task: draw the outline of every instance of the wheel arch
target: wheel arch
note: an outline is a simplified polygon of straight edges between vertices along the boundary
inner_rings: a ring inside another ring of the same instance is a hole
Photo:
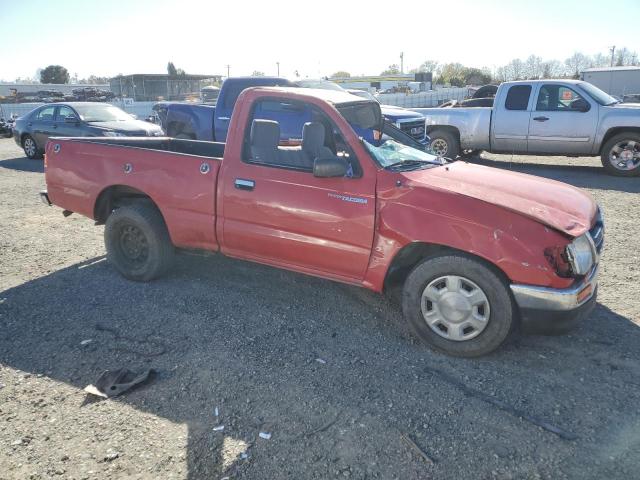
[[[449,254],[456,254],[477,261],[497,275],[508,286],[511,282],[507,274],[495,264],[481,256],[441,244],[416,241],[408,243],[404,246],[396,253],[388,267],[385,276],[383,284],[383,291],[388,292],[403,286],[407,277],[416,266],[426,259]]]
[[[452,125],[427,125],[426,130],[426,134],[429,135],[434,132],[438,130],[443,130],[453,134],[456,138],[459,144],[460,142],[460,132],[459,128]]]
[[[600,144],[599,153],[601,156],[604,152],[604,148],[607,142],[613,137],[619,134],[629,132],[637,134],[640,134],[640,127],[622,127],[616,126],[618,127],[613,127],[606,131]]]
[[[109,186],[102,190],[98,196],[94,205],[94,218],[97,225],[101,225],[105,223],[107,219],[113,210],[118,207],[136,201],[143,201],[151,204],[159,211],[165,221],[164,216],[157,204],[150,195],[134,187],[119,184]]]

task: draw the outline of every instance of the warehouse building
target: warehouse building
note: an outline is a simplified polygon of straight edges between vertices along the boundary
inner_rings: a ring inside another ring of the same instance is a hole
[[[628,96],[640,94],[640,66],[622,66],[618,67],[588,68],[581,73],[581,79],[590,83],[596,86],[607,93],[622,98]]]

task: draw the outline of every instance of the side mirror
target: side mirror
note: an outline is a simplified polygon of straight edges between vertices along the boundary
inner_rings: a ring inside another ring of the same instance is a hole
[[[582,112],[586,112],[590,110],[590,104],[585,100],[581,98],[579,98],[571,102],[571,110],[579,111]]]
[[[79,122],[78,118],[77,117],[73,115],[69,115],[64,118],[64,123],[69,124],[78,124]]]
[[[348,169],[348,164],[344,159],[337,157],[321,158],[315,158],[313,166],[313,175],[316,177],[321,177],[325,178],[332,177],[343,177],[347,175]]]

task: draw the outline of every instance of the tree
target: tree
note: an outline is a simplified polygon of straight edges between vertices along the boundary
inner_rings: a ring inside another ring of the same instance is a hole
[[[464,75],[464,85],[485,85],[491,83],[491,75],[489,72],[476,68],[465,68]]]
[[[59,65],[50,65],[41,71],[40,75],[40,79],[41,83],[46,84],[65,84],[69,83],[70,79],[69,73],[67,69]]]
[[[439,62],[438,62],[434,60],[426,60],[416,69],[416,73],[426,72],[439,73]]]
[[[333,73],[330,78],[350,78],[351,76],[349,72],[343,71],[338,71],[334,73]]]
[[[442,66],[440,73],[438,77],[439,83],[444,84],[449,84],[452,86],[464,86],[466,82],[465,78],[467,71],[466,67],[459,63],[450,63]]]
[[[80,84],[101,85],[110,83],[109,82],[109,77],[100,77],[95,75],[91,75],[87,78],[78,79],[76,83]]]
[[[393,75],[398,74],[400,73],[400,69],[398,65],[396,64],[391,64],[386,70],[382,71],[380,75]]]
[[[565,64],[567,68],[567,75],[569,75],[576,79],[580,78],[580,72],[587,68],[592,61],[587,56],[580,52],[575,52],[573,55],[565,60]]]
[[[538,56],[534,55],[530,55],[524,62],[524,76],[528,79],[540,79],[543,73],[542,58]]]
[[[610,65],[610,57],[599,52],[600,53],[597,53],[591,57],[592,61],[592,66],[595,67],[606,67]]]
[[[261,71],[254,70],[251,76],[257,77],[261,77],[265,76],[265,73]]]
[[[506,65],[506,74],[508,80],[520,80],[523,78],[524,70],[524,65],[521,59],[514,59]]]
[[[167,65],[167,72],[169,76],[177,76],[178,74],[178,72],[173,62],[169,61]]]
[[[564,76],[564,69],[561,63],[557,60],[546,60],[548,61],[543,61],[542,66],[542,76],[541,78],[545,79],[558,78]]]

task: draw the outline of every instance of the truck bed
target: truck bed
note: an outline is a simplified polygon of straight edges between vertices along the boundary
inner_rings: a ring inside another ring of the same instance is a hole
[[[425,116],[426,120],[427,133],[439,126],[455,127],[460,133],[460,141],[462,149],[473,149],[490,150],[490,134],[492,111],[492,107],[461,107],[459,108],[417,108],[411,109]]]
[[[150,197],[160,208],[173,243],[178,247],[217,250],[218,245],[215,233],[216,203],[216,184],[225,144],[159,137],[149,138],[112,137],[106,138],[52,138],[46,146],[46,175],[49,199],[55,204],[66,210],[84,215],[101,223],[100,212],[111,207],[108,203],[111,194],[114,190],[125,191],[132,196],[142,194]]]
[[[141,148],[151,150],[160,150],[164,151],[204,157],[222,159],[226,143],[172,138],[168,137],[106,137],[94,138],[90,137],[88,138],[74,138],[68,140],[74,140],[81,141],[85,143],[95,143],[128,147]]]

